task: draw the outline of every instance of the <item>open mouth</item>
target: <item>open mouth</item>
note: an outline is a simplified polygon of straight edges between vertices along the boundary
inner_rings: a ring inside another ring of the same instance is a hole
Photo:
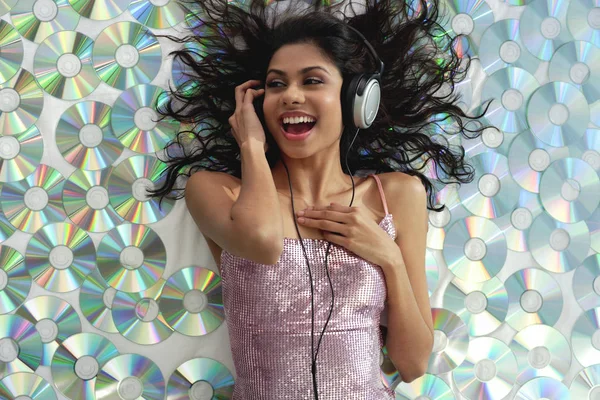
[[[291,134],[299,135],[307,132],[313,128],[316,123],[316,121],[314,122],[303,123],[291,124],[282,123],[283,128],[286,133]]]

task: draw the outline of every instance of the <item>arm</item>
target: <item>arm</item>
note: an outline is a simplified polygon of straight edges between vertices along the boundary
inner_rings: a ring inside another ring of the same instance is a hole
[[[410,382],[425,373],[433,345],[433,324],[426,281],[425,266],[426,237],[428,225],[427,197],[425,189],[421,182],[400,173],[392,175],[389,186],[394,194],[391,208],[396,220],[402,222],[397,228],[396,248],[388,250],[386,260],[381,266],[385,275],[387,287],[387,301],[388,313],[386,345],[389,357],[401,375],[404,382]]]

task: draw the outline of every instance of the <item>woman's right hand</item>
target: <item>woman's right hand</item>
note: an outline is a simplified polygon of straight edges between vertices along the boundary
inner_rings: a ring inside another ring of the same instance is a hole
[[[250,140],[254,140],[263,143],[266,152],[266,138],[265,133],[254,107],[253,100],[257,97],[264,94],[265,89],[262,88],[258,90],[250,88],[262,82],[258,80],[249,80],[235,88],[236,109],[234,113],[228,120],[232,128],[232,132],[240,148],[242,144]]]

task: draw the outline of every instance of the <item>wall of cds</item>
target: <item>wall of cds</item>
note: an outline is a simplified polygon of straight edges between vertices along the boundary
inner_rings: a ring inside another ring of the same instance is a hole
[[[179,70],[167,56],[174,44],[155,34],[178,34],[185,16],[173,0],[0,0],[0,398],[63,399],[225,399],[231,396],[236,377],[223,315],[220,276],[208,249],[182,201],[158,203],[145,197],[143,190],[157,180],[163,167],[155,155],[180,128],[174,121],[154,122],[156,115],[151,106]],[[382,382],[395,390],[397,399],[600,399],[600,141],[600,4],[597,0],[545,1],[444,2],[447,31],[465,34],[459,50],[475,56],[468,78],[458,87],[466,110],[476,110],[485,99],[495,99],[485,118],[502,131],[488,130],[478,140],[461,140],[458,135],[439,133],[447,141],[465,146],[477,177],[470,185],[445,187],[437,199],[448,206],[446,213],[431,214],[427,245],[426,269],[436,334],[427,374],[411,383],[403,383],[382,349]]]

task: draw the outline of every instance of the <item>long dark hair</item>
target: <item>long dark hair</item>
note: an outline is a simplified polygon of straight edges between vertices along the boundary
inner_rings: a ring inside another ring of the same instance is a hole
[[[474,179],[474,171],[465,159],[463,146],[451,146],[449,140],[437,140],[459,133],[470,139],[477,138],[485,128],[479,119],[486,113],[487,107],[480,115],[467,116],[460,106],[460,97],[455,85],[464,79],[471,63],[471,55],[459,57],[455,46],[461,35],[451,37],[438,21],[438,0],[418,0],[414,8],[409,2],[388,0],[368,0],[362,5],[362,13],[355,11],[351,0],[342,12],[338,10],[345,2],[327,5],[320,1],[311,4],[295,1],[305,8],[273,17],[273,9],[279,2],[267,4],[265,0],[247,0],[244,4],[218,0],[181,0],[187,11],[187,36],[161,35],[185,46],[170,53],[181,74],[176,86],[165,92],[169,97],[156,108],[162,118],[173,118],[181,122],[184,127],[165,148],[167,168],[163,186],[151,191],[151,197],[181,199],[183,194],[173,196],[172,192],[185,190],[174,186],[179,177],[189,176],[199,170],[219,171],[241,178],[240,150],[227,119],[235,112],[235,87],[250,79],[266,80],[266,72],[273,54],[285,44],[312,43],[319,47],[339,70],[345,83],[352,74],[377,71],[378,67],[362,41],[347,25],[354,27],[364,35],[385,64],[381,85],[381,101],[377,117],[369,128],[359,132],[348,155],[348,165],[354,176],[357,170],[368,170],[372,173],[399,171],[418,176],[427,189],[429,210],[441,211],[443,207],[435,207],[436,190],[449,183],[468,183]],[[257,113],[265,131],[268,148],[266,155],[270,168],[274,167],[280,156],[280,149],[267,128],[261,106],[257,108]],[[340,141],[340,155],[344,158],[355,132],[345,128]],[[468,129],[463,119],[471,119],[480,128]],[[443,127],[449,118],[457,129],[449,132]],[[260,96],[254,104],[260,106],[264,96]],[[350,16],[345,10],[349,7],[354,13]],[[446,95],[435,93],[446,88]],[[345,158],[340,163],[345,167]]]

